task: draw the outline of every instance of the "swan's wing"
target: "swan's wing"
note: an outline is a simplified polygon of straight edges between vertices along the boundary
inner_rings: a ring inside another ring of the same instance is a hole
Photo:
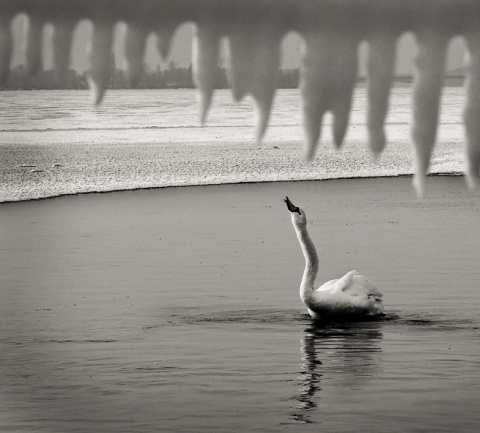
[[[318,288],[317,291],[322,292],[326,291],[333,292],[335,287],[335,285],[338,280],[339,279],[334,279],[329,281],[328,281]]]
[[[333,288],[332,292],[335,293],[343,291],[345,291],[351,284],[354,276],[358,274],[356,270],[352,270],[336,281]]]
[[[365,295],[366,297],[373,296],[376,298],[380,298],[383,296],[382,294],[373,283],[364,276],[359,274],[354,270],[349,272],[344,276],[337,281],[334,288],[332,292],[334,293],[343,292],[353,296]]]

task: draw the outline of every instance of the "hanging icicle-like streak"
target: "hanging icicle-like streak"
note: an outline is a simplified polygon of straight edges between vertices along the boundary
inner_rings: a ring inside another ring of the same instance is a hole
[[[192,64],[193,78],[195,85],[199,90],[200,108],[200,123],[204,126],[212,98],[216,81],[217,67],[219,59],[221,32],[213,23],[203,24],[198,23],[193,36],[192,53]]]
[[[90,52],[89,56],[91,65],[88,78],[90,86],[92,90],[93,104],[98,105],[101,101],[112,75],[114,66],[114,61],[112,49],[113,31],[113,23],[105,22],[94,22],[93,29],[92,40],[89,48]]]
[[[12,50],[12,46],[11,23],[11,16],[0,16],[0,86],[3,86],[8,76],[10,60]]]
[[[443,34],[429,30],[418,35],[418,54],[416,60],[417,70],[414,81],[414,93],[412,137],[415,149],[414,178],[414,186],[418,196],[422,196],[424,188],[424,180],[427,173],[433,147],[435,142],[439,113],[439,108],[445,64],[446,47],[448,40]]]
[[[134,0],[1,0],[0,5],[0,86],[7,78],[12,50],[11,21],[17,13],[25,13],[29,18],[24,54],[29,72],[33,74],[42,66],[42,30],[45,23],[54,24],[53,44],[55,73],[60,81],[68,68],[72,30],[80,19],[91,19],[94,25],[91,48],[89,80],[96,104],[100,102],[111,78],[113,30],[116,23],[122,21],[128,25],[125,47],[125,55],[131,82],[134,86],[141,74],[146,38],[151,31],[156,35],[158,50],[163,57],[167,56],[176,28],[189,20],[197,25],[193,42],[193,75],[200,94],[200,120],[205,121],[215,86],[215,72],[218,61],[220,40],[226,38],[231,49],[229,71],[235,100],[251,93],[256,103],[256,138],[260,141],[267,126],[275,91],[275,84],[280,63],[280,42],[287,32],[296,30],[304,40],[301,83],[306,141],[305,152],[307,159],[314,158],[324,113],[331,110],[334,118],[333,134],[336,147],[340,147],[347,130],[357,69],[357,46],[362,41],[367,41],[369,48],[367,63],[368,99],[367,125],[369,145],[374,156],[379,156],[385,145],[384,123],[388,112],[390,90],[393,80],[397,39],[406,32],[413,31],[419,43],[413,100],[414,184],[418,193],[422,192],[436,136],[446,51],[450,39],[457,35],[466,36],[470,60],[467,83],[467,98],[464,116],[466,133],[466,170],[467,185],[472,188],[478,184],[480,156],[480,1],[474,0]]]
[[[302,65],[302,90],[304,123],[306,136],[305,158],[310,161],[314,156],[321,133],[322,120],[325,113],[330,110],[334,114],[333,127],[333,132],[335,144],[338,148],[341,144],[346,131],[351,106],[353,89],[355,84],[357,65],[357,39],[350,37],[344,37],[331,32],[326,34],[322,32],[309,32],[304,35],[305,44]]]
[[[34,16],[31,16],[26,30],[25,45],[24,47],[27,72],[31,75],[35,75],[43,66],[42,61],[42,36],[43,24],[42,20]]]
[[[247,94],[251,94],[255,101],[256,105],[255,138],[260,143],[266,129],[276,88],[277,75],[280,63],[280,49],[281,35],[270,28],[265,29],[258,26],[252,26],[247,33],[238,29],[229,34],[230,48],[230,72],[233,95],[235,100],[239,101]]]
[[[70,59],[72,36],[73,38],[74,23],[66,21],[64,22],[57,22],[54,26],[52,38],[53,58],[53,69],[55,74],[55,78],[58,84],[61,85],[64,79],[69,67],[71,59]]]
[[[393,82],[395,66],[395,57],[397,40],[395,36],[382,32],[374,35],[368,39],[369,49],[367,64],[368,100],[367,125],[369,146],[374,158],[378,158],[385,146],[386,142],[386,138],[384,130],[384,125],[388,110],[390,92]]]
[[[466,89],[467,87],[467,100],[464,115],[467,145],[466,150],[467,157],[466,176],[468,186],[472,189],[478,185],[478,176],[480,165],[480,31],[475,32],[467,35],[467,44],[469,52],[470,62],[468,70]]]
[[[148,32],[145,28],[133,25],[129,25],[125,39],[125,43],[124,54],[126,62],[126,68],[129,81],[131,86],[133,87],[137,86],[141,76],[144,56],[145,44]]]

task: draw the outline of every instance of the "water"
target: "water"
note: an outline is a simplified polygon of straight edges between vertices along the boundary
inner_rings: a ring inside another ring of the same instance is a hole
[[[276,96],[269,128],[262,149],[255,144],[251,101],[247,99],[241,103],[234,103],[228,90],[216,91],[207,126],[199,127],[196,94],[193,90],[110,91],[100,108],[91,108],[88,91],[32,91],[2,92],[0,100],[0,202],[32,199],[79,193],[187,185],[353,177],[394,176],[412,173],[412,152],[410,138],[411,92],[409,88],[398,87],[392,90],[391,108],[386,127],[389,144],[378,162],[374,163],[367,149],[365,121],[366,101],[365,89],[360,87],[356,91],[347,138],[341,152],[335,151],[331,137],[331,117],[326,115],[317,157],[312,163],[305,163],[302,153],[303,132],[298,90],[280,90]],[[462,173],[464,166],[464,144],[461,117],[464,90],[460,88],[445,88],[437,144],[430,167],[432,173]]]
[[[480,336],[478,199],[466,192],[461,178],[445,177],[433,181],[427,199],[414,200],[409,179],[377,179],[181,188],[67,197],[44,201],[1,205],[0,212],[1,311],[0,320],[1,397],[0,430],[12,432],[155,432],[160,431],[195,432],[476,432],[480,421],[479,407]],[[282,197],[287,194],[308,211],[310,232],[319,249],[321,268],[318,284],[355,267],[378,284],[385,297],[386,317],[378,321],[317,327],[307,316],[296,292],[304,264]]]
[[[428,184],[428,195],[422,202],[414,199],[409,179],[389,179],[180,188],[83,196],[0,205],[0,364],[1,432],[148,432],[152,431],[199,432],[310,432],[476,432],[478,428],[480,345],[478,197],[466,193],[462,178],[441,177]],[[184,90],[164,91],[111,91],[100,109],[91,109],[87,91],[2,92],[0,100],[0,161],[14,161],[10,186],[27,185],[21,198],[41,197],[55,181],[62,186],[73,185],[66,193],[119,188],[100,177],[87,189],[84,175],[92,165],[105,174],[102,158],[129,160],[110,169],[131,186],[137,152],[124,152],[128,144],[153,158],[158,145],[172,145],[165,167],[171,166],[177,145],[253,142],[251,102],[233,104],[228,91],[217,91],[207,127],[198,127],[195,92]],[[319,327],[308,318],[296,292],[304,264],[282,200],[286,194],[308,211],[310,231],[320,249],[322,268],[318,284],[355,268],[374,280],[384,293],[387,314],[382,320]],[[463,89],[447,88],[444,92],[436,170],[447,174],[461,168]],[[382,174],[408,173],[410,160],[403,157],[409,134],[411,91],[396,87],[386,129],[392,142]],[[303,141],[298,90],[278,92],[265,142],[278,145]],[[351,173],[356,163],[372,173],[364,155],[348,142],[365,140],[365,90],[359,88],[352,113],[345,159],[327,154],[325,172],[315,173],[319,177],[331,175],[334,160],[339,178]],[[299,175],[302,169],[289,154],[286,169]],[[81,166],[82,151],[94,156]],[[36,171],[52,176],[43,183]],[[53,170],[52,162],[66,155]],[[30,171],[30,156],[37,165]],[[328,126],[323,135],[330,138]]]
[[[252,101],[248,98],[239,103],[233,103],[230,90],[216,90],[207,125],[203,128],[199,126],[196,90],[174,90],[117,90],[108,92],[102,105],[98,108],[91,108],[88,91],[2,91],[0,101],[0,144],[11,143],[23,144],[90,143],[94,140],[98,143],[122,143],[126,142],[143,143],[187,142],[204,143],[215,141],[254,141]],[[278,90],[275,100],[269,129],[265,141],[303,140],[299,90]],[[439,139],[462,139],[461,117],[464,100],[464,88],[446,87],[444,91]],[[392,90],[391,104],[392,108],[387,119],[387,129],[390,139],[409,139],[409,126],[411,119],[411,88],[397,87]],[[351,125],[347,138],[365,138],[365,127],[366,97],[364,88],[357,88],[351,115]],[[331,125],[331,117],[327,114],[324,125]],[[324,136],[330,137],[329,128],[325,128]]]

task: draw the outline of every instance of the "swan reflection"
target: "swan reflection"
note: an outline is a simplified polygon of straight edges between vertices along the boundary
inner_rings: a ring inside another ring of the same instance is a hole
[[[313,322],[304,331],[301,339],[300,350],[302,363],[298,378],[299,386],[299,393],[293,397],[298,403],[296,409],[289,414],[294,422],[313,423],[311,417],[318,406],[323,393],[331,392],[333,386],[341,384],[341,389],[345,391],[345,386],[350,389],[355,387],[372,376],[379,367],[375,354],[382,351],[380,345],[383,335],[380,322],[371,322],[344,324],[334,327],[321,326]],[[329,380],[329,389],[322,388],[322,382],[325,379]]]

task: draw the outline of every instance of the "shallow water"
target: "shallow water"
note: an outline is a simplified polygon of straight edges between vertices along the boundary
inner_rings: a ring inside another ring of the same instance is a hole
[[[73,432],[94,431],[111,432],[188,431],[329,432],[476,432],[479,424],[480,331],[479,270],[480,234],[478,230],[480,204],[477,197],[467,194],[461,178],[439,177],[428,186],[429,195],[422,201],[414,199],[410,179],[377,179],[199,187],[88,195],[5,205],[0,208],[0,284],[2,295],[0,322],[1,399],[0,430],[12,432]],[[304,262],[282,199],[286,195],[308,212],[311,237],[316,241],[322,263],[318,284],[354,268],[375,281],[384,294],[387,315],[381,321],[317,326],[306,315],[297,293]]]
[[[328,179],[350,177],[395,176],[412,173],[412,147],[410,142],[411,102],[411,88],[397,87],[392,90],[391,107],[386,126],[389,144],[378,162],[374,163],[368,150],[365,124],[367,103],[365,87],[356,90],[346,141],[340,153],[335,150],[331,135],[331,116],[326,115],[316,158],[307,164],[302,155],[303,132],[299,90],[280,90],[276,96],[268,131],[261,146],[255,145],[252,103],[247,99],[240,103],[233,103],[230,90],[216,91],[207,126],[201,127],[198,121],[197,95],[194,90],[127,90],[109,92],[103,105],[93,109],[87,91],[5,91],[0,95],[0,202],[17,201],[88,192],[98,192],[157,187],[290,180]],[[432,173],[461,173],[464,169],[464,135],[461,119],[464,89],[451,87],[444,89],[437,144],[433,154],[430,169]]]
[[[167,90],[122,90],[110,91],[100,107],[92,108],[89,91],[58,90],[54,91],[2,91],[0,101],[0,144],[26,144],[37,145],[48,144],[97,143],[107,144],[132,143],[141,144],[164,143],[197,143],[254,141],[253,114],[253,103],[249,97],[240,102],[233,102],[230,90],[216,90],[206,126],[200,126],[198,115],[197,92],[189,89]],[[303,141],[303,132],[299,89],[289,90],[279,90],[276,95],[269,125],[264,142]],[[438,140],[459,140],[463,138],[462,115],[465,89],[458,87],[446,87],[443,93]],[[410,131],[412,90],[408,87],[395,87],[392,91],[389,114],[386,120],[386,130],[390,140],[410,140]],[[365,139],[367,99],[365,87],[356,88],[347,139]],[[326,114],[322,138],[331,140],[331,116]]]

